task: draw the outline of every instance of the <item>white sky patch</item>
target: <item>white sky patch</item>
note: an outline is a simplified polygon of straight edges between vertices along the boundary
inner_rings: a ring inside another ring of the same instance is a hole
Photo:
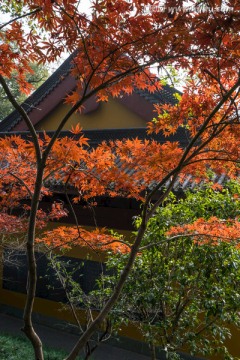
[[[78,7],[80,12],[84,12],[85,13],[88,15],[92,14],[91,13],[91,9],[92,1],[90,0],[81,0],[79,1],[79,5]]]

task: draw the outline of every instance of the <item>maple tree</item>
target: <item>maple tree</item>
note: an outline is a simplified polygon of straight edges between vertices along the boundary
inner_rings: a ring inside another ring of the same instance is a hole
[[[92,1],[92,18],[79,11],[74,0],[23,0],[10,2],[3,0],[0,10],[11,18],[0,26],[1,45],[0,83],[9,100],[25,121],[31,136],[26,140],[13,135],[1,139],[1,209],[3,219],[9,220],[6,210],[18,205],[23,198],[29,198],[32,202],[20,224],[19,219],[11,217],[13,230],[26,224],[26,247],[28,259],[28,281],[27,298],[24,313],[24,331],[33,344],[36,359],[43,360],[42,344],[32,325],[32,312],[36,288],[37,271],[34,253],[35,248],[36,226],[43,227],[47,220],[66,215],[60,204],[53,204],[52,210],[48,215],[37,208],[43,194],[51,195],[47,184],[55,179],[74,186],[79,192],[79,197],[87,199],[102,194],[134,197],[143,201],[142,219],[133,245],[127,245],[129,254],[127,263],[108,301],[81,337],[67,359],[75,359],[80,350],[104,320],[118,299],[136,257],[149,220],[156,210],[166,199],[177,180],[181,181],[190,174],[195,175],[195,181],[208,180],[209,167],[217,174],[224,173],[230,177],[236,177],[239,167],[239,87],[240,83],[239,64],[239,37],[240,23],[238,2],[234,0],[222,2],[218,0],[205,1],[203,7],[197,2],[170,1],[138,0]],[[179,127],[185,128],[188,141],[185,149],[176,142],[157,143],[153,141],[125,140],[107,144],[103,143],[96,149],[87,150],[87,140],[80,134],[80,128],[73,129],[73,140],[57,138],[73,112],[81,108],[90,97],[95,96],[101,101],[106,101],[108,97],[131,93],[135,87],[155,91],[161,88],[161,82],[149,71],[152,64],[163,70],[170,66],[179,71],[184,70],[186,78],[183,94],[176,106],[156,106],[156,118],[148,126],[148,133],[162,131],[165,135],[174,134]],[[26,76],[32,72],[30,62],[46,63],[54,61],[66,50],[74,54],[71,73],[77,80],[77,89],[66,97],[66,102],[72,105],[71,110],[61,119],[53,136],[38,137],[26,112],[17,102],[6,83],[14,71],[21,92],[28,93],[31,89]],[[83,245],[84,237],[91,244],[94,235],[87,234],[77,226],[74,230],[58,229],[58,247],[65,235]],[[117,244],[117,238],[110,239],[98,231],[99,244]],[[214,225],[221,220],[213,219],[209,221],[210,229]],[[149,184],[152,190],[144,197],[143,192]],[[53,231],[49,241],[54,243],[55,235]],[[157,191],[164,188],[159,196]],[[203,231],[208,231],[206,223]],[[158,197],[152,205],[152,199]],[[223,223],[221,229],[225,232]]]

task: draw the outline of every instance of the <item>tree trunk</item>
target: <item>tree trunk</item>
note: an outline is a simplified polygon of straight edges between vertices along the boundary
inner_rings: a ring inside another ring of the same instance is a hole
[[[149,345],[150,346],[151,360],[156,360],[157,359],[156,356],[156,348],[154,344],[153,343],[152,341]]]
[[[41,191],[43,175],[43,171],[44,167],[42,164],[38,164],[38,169],[36,178],[35,187],[34,193],[32,198],[28,229],[27,238],[27,257],[28,269],[27,290],[27,294],[23,317],[24,323],[23,331],[29,339],[33,346],[35,354],[35,360],[43,360],[44,358],[42,348],[42,343],[39,337],[36,333],[33,327],[32,320],[32,316],[34,301],[36,293],[37,275],[37,267],[35,255],[35,232],[37,212],[39,203],[39,199]]]
[[[93,334],[101,325],[117,301],[126,280],[131,270],[133,265],[141,243],[145,231],[146,225],[144,218],[139,229],[137,237],[132,247],[127,264],[126,265],[114,290],[112,295],[106,304],[95,319],[80,338],[71,352],[65,360],[75,360],[79,353],[84,347]]]

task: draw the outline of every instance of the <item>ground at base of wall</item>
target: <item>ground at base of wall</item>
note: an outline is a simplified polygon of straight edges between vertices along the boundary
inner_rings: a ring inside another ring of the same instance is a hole
[[[72,349],[78,338],[75,328],[64,322],[59,320],[42,316],[36,314],[34,319],[36,329],[42,340],[44,345],[45,346],[68,352]],[[93,355],[93,360],[149,360],[150,358],[149,351],[146,345],[140,342],[131,340],[124,338],[112,339],[106,343],[101,344]],[[25,336],[21,331],[22,324],[20,309],[11,308],[6,306],[0,306],[0,333],[7,333],[16,336]],[[184,354],[183,357],[184,360],[204,360],[199,358],[195,358]],[[157,358],[160,360],[164,360],[165,356],[161,355]]]

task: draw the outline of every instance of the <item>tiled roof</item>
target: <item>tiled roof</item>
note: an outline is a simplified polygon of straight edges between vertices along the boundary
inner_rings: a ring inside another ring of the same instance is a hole
[[[138,128],[134,129],[115,129],[93,130],[87,130],[82,133],[89,139],[89,144],[91,147],[95,147],[103,141],[117,140],[138,138],[142,140],[145,139],[153,139],[161,143],[165,142],[166,138],[160,134],[155,134],[147,135],[145,128]],[[198,189],[206,184],[206,180],[198,181],[190,174],[185,176],[183,180],[177,179],[173,187],[174,192],[181,193],[188,189]],[[188,135],[185,129],[180,128],[174,136],[167,138],[170,141],[178,141],[182,147],[186,147],[189,140]],[[215,184],[223,185],[230,180],[226,174],[222,173],[223,174],[213,174],[211,181]],[[63,186],[61,180],[52,180],[46,185],[49,186],[56,192],[63,191]],[[0,132],[0,137],[15,135],[19,135],[23,138],[31,140],[31,136],[29,132],[11,132],[13,133]],[[68,131],[64,131],[59,135],[63,137],[67,136],[76,138],[79,135],[74,135]],[[124,169],[129,175],[134,172],[134,168]],[[150,185],[147,186],[151,189],[156,185],[154,182]],[[117,160],[117,165],[121,168],[121,162]],[[54,132],[49,131],[47,135],[51,136]],[[169,180],[164,186],[168,186],[171,180]],[[74,190],[74,188],[70,186],[69,190]],[[41,137],[42,132],[38,132],[39,136]]]
[[[83,135],[89,139],[89,144],[91,147],[95,147],[103,141],[112,141],[126,139],[131,139],[138,138],[141,140],[147,139],[151,139],[155,140],[160,143],[163,143],[167,141],[178,141],[182,147],[186,147],[189,141],[188,132],[183,128],[179,128],[177,132],[173,135],[166,138],[161,133],[148,135],[145,128],[123,128],[119,129],[113,129],[91,130],[84,130]],[[18,135],[29,140],[31,136],[27,130],[26,132],[10,132],[12,133],[4,132],[0,132],[0,137],[4,137],[6,135]],[[63,131],[60,133],[60,137],[68,136],[69,137],[73,136],[71,132],[69,131]],[[47,131],[46,133],[51,137],[54,133],[54,131]],[[41,130],[37,133],[41,136]],[[74,136],[76,139],[76,134]]]
[[[28,113],[33,109],[37,107],[61,82],[69,73],[71,66],[71,62],[74,56],[74,54],[66,59],[63,63],[42,85],[31,95],[24,101],[22,105],[25,111]],[[158,103],[163,104],[168,103],[174,105],[177,101],[173,94],[181,92],[172,87],[168,85],[164,85],[162,89],[155,92],[156,93],[151,93],[147,90],[135,89],[134,92],[142,97],[147,101],[152,104]],[[6,118],[0,122],[0,132],[8,132],[12,131],[17,124],[23,119],[16,110],[9,114]],[[67,94],[63,93],[62,95],[63,97]]]
[[[170,85],[164,85],[159,91],[151,93],[147,90],[135,89],[135,92],[145,99],[146,100],[153,104],[169,104],[174,105],[178,102],[175,96],[176,93],[180,95],[182,93],[173,87],[168,86]]]
[[[95,146],[104,141],[128,139],[139,138],[140,140],[147,139],[151,139],[155,140],[160,143],[163,143],[167,141],[179,141],[180,145],[184,147],[188,144],[189,140],[188,135],[185,129],[181,128],[173,135],[167,138],[162,135],[161,133],[157,134],[154,133],[150,135],[148,135],[145,128],[133,128],[131,129],[114,129],[92,130],[88,130],[84,131],[84,135],[91,140],[89,142],[91,146]]]
[[[173,191],[183,191],[190,190],[199,189],[203,188],[206,184],[206,180],[202,180],[201,182],[197,181],[196,180],[193,175],[186,175],[183,181],[181,181],[178,178],[173,187]],[[225,174],[224,173],[220,174],[214,174],[212,178],[211,177],[211,182],[214,184],[219,184],[217,185],[223,186],[230,181],[229,177]],[[170,184],[170,180],[165,184],[165,188],[166,187]]]

